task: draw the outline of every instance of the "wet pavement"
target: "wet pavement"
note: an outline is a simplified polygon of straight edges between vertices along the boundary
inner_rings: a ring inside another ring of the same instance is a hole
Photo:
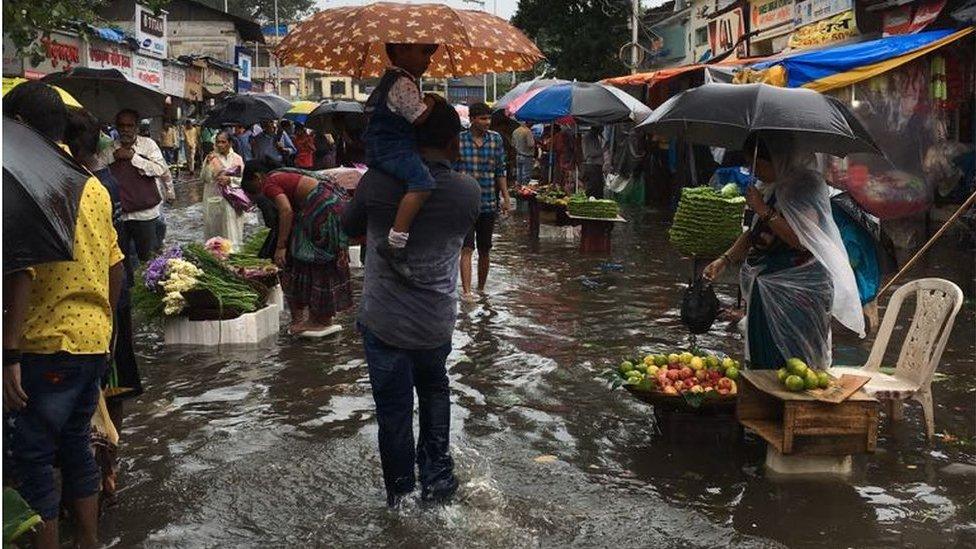
[[[631,222],[615,228],[611,257],[581,257],[572,242],[545,239],[534,245],[528,241],[526,219],[518,215],[498,228],[488,295],[477,304],[462,304],[449,365],[452,388],[452,447],[462,485],[455,504],[428,509],[412,501],[396,512],[386,509],[376,445],[376,428],[363,353],[349,313],[340,319],[345,331],[326,340],[300,340],[284,335],[264,350],[173,349],[163,346],[159,329],[138,320],[137,345],[147,393],[130,405],[124,427],[119,502],[103,516],[101,538],[112,546],[201,547],[967,547],[976,546],[976,477],[963,464],[976,463],[973,417],[976,380],[973,256],[947,240],[917,272],[950,278],[964,287],[968,300],[958,318],[934,386],[937,431],[952,434],[926,445],[918,406],[909,406],[903,425],[882,424],[876,454],[857,459],[851,480],[780,481],[764,472],[765,444],[749,435],[739,445],[692,447],[672,445],[655,436],[652,408],[603,382],[599,372],[638,350],[664,353],[687,342],[676,308],[691,265],[667,245],[665,221],[658,212],[636,208],[623,213]],[[181,205],[167,213],[171,241],[197,240],[202,233],[197,188],[182,188]],[[741,357],[742,338],[725,322],[698,341],[703,347]],[[835,332],[836,361],[856,365],[866,357],[870,343]],[[723,302],[735,302],[734,286],[721,286]]]

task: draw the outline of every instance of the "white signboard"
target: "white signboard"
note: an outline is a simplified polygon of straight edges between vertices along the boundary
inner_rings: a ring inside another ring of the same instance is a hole
[[[114,69],[118,70],[131,80],[133,75],[133,55],[131,50],[109,42],[99,41],[93,41],[88,43],[88,67],[95,69]]]
[[[751,4],[750,17],[750,32],[759,32],[752,40],[758,40],[791,31],[794,18],[794,0],[756,0]]]
[[[133,68],[133,78],[138,84],[156,90],[161,90],[163,79],[163,64],[161,60],[148,57],[141,55],[136,55],[134,59]]]
[[[253,64],[251,55],[242,52],[238,52],[238,56],[237,63],[240,70],[238,79],[241,81],[250,82],[252,75],[252,66]]]
[[[796,0],[795,5],[795,16],[794,25],[797,27],[803,26],[821,20],[839,13],[853,9],[853,0]]]
[[[136,2],[135,7],[135,34],[141,50],[145,54],[162,59],[167,58],[167,18],[166,13],[161,11],[159,15],[154,15],[152,11]]]
[[[163,68],[163,78],[161,91],[165,94],[177,97],[184,97],[186,86],[186,70],[184,67],[175,65],[165,65]]]

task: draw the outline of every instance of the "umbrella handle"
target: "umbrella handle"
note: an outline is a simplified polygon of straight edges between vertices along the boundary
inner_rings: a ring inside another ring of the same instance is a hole
[[[918,260],[949,228],[966,210],[976,202],[976,192],[974,192],[955,212],[943,225],[928,241],[881,289],[875,296],[875,301],[899,278],[912,267],[913,267]]]

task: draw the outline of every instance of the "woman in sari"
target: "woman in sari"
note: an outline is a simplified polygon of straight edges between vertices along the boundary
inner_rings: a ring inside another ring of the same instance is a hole
[[[846,327],[864,337],[864,324],[856,283],[841,236],[832,216],[827,185],[822,176],[811,168],[814,164],[812,155],[802,154],[790,139],[778,137],[775,141],[751,140],[745,147],[747,157],[756,158],[755,174],[762,182],[748,187],[746,200],[756,216],[752,227],[740,237],[726,253],[705,268],[704,277],[714,280],[732,263],[743,260],[740,276],[742,292],[747,301],[746,332],[746,357],[753,369],[779,369],[788,358],[798,357],[813,368],[824,369],[831,365],[831,316],[835,317]]]
[[[340,331],[342,326],[331,324],[335,315],[351,307],[352,301],[347,239],[341,227],[341,214],[348,201],[346,191],[329,179],[318,179],[288,170],[273,171],[261,160],[253,160],[246,163],[242,182],[243,188],[251,195],[261,194],[273,201],[278,214],[277,238],[274,261],[281,269],[282,286],[291,314],[290,333],[310,337],[320,337]]]
[[[243,237],[244,213],[236,209],[223,195],[221,187],[230,186],[239,187],[244,167],[244,162],[241,156],[232,150],[230,134],[226,132],[220,132],[214,139],[215,150],[206,157],[201,173],[203,183],[204,225],[204,239],[223,237],[231,241],[235,250],[241,246]]]
[[[307,130],[305,126],[301,124],[296,124],[296,130],[293,139],[293,143],[297,149],[297,153],[294,161],[295,167],[302,169],[309,170],[313,169],[314,165],[314,159],[316,151],[315,138],[313,134]]]

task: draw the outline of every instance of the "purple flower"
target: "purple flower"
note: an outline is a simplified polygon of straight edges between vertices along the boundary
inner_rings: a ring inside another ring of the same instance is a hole
[[[154,291],[159,291],[161,282],[167,277],[167,262],[171,259],[182,259],[182,250],[178,247],[172,247],[161,255],[152,260],[147,266],[143,275],[145,284],[148,289]]]

